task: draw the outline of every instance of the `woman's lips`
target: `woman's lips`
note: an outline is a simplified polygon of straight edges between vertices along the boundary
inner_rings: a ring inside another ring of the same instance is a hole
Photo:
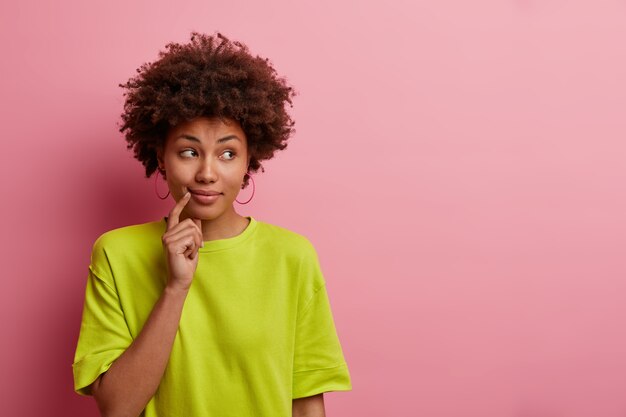
[[[221,195],[221,194],[217,193],[219,194],[205,195],[203,191],[202,193],[189,190],[191,194],[191,197],[197,202],[203,204],[211,204],[215,202]]]

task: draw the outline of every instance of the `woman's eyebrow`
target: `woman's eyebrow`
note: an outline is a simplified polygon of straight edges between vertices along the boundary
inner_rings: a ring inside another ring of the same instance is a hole
[[[191,135],[185,134],[181,134],[175,139],[185,139],[196,142],[201,143],[201,141],[197,138]],[[239,137],[235,135],[230,135],[225,137],[224,137],[217,140],[217,143],[223,143],[229,140],[233,140],[233,139],[241,141]]]
[[[196,142],[200,143],[201,141],[197,138],[191,135],[186,134],[182,134],[178,136],[177,135],[176,139],[185,139]]]
[[[222,143],[233,139],[238,140],[240,141],[239,137],[233,134],[222,138],[217,141],[217,143]]]

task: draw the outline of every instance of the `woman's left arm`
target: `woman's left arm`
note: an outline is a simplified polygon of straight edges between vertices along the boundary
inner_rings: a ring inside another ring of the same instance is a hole
[[[325,410],[324,406],[323,393],[321,393],[316,395],[308,397],[294,399],[292,403],[292,417],[325,417]]]

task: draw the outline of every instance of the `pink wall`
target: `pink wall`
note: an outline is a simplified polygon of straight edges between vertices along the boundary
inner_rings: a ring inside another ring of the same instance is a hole
[[[626,416],[626,302],[626,188],[626,1],[572,1],[559,0],[342,2],[242,1],[215,2],[127,1],[70,2],[16,1],[0,5],[2,154],[2,278],[0,284],[2,416],[97,416],[94,401],[73,394],[71,366],[78,331],[90,250],[95,237],[107,229],[162,217],[172,204],[159,201],[116,128],[123,100],[118,86],[169,41],[186,41],[191,30],[218,31],[247,43],[254,52],[268,56],[299,90],[294,110],[298,131],[288,149],[266,164],[266,173],[258,177],[256,197],[241,213],[306,234],[317,247],[327,280],[336,323],[353,378],[353,392],[326,394],[328,416],[553,417]]]

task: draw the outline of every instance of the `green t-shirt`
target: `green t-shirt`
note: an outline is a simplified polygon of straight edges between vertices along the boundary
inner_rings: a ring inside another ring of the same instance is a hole
[[[144,410],[144,417],[241,417],[252,416],[291,417],[292,399],[333,391],[348,391],[352,389],[349,372],[336,331],[323,276],[315,249],[307,238],[289,230],[248,217],[250,221],[246,229],[236,237],[204,242],[192,285],[187,296],[167,367],[157,391]],[[75,391],[82,395],[91,395],[87,387],[117,359],[138,335],[167,282],[165,257],[161,239],[166,229],[166,219],[119,228],[102,234],[94,244],[89,268],[81,327],[73,367]]]

